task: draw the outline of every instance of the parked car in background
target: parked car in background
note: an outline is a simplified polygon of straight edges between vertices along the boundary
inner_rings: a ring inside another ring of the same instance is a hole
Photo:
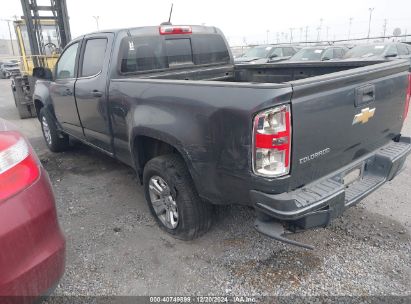
[[[40,296],[49,294],[57,284],[64,272],[65,262],[65,240],[58,224],[54,197],[48,175],[28,142],[24,137],[4,120],[0,119],[0,295],[1,303],[30,303]],[[31,298],[21,299],[26,296]]]
[[[242,57],[247,50],[251,48],[247,46],[233,46],[235,47],[230,47],[233,57],[233,58],[237,58]]]
[[[300,49],[295,46],[289,45],[262,45],[256,46],[251,48],[245,52],[243,56],[235,58],[235,63],[254,63],[258,64],[262,63],[283,61],[288,59],[292,56]]]
[[[343,46],[315,46],[311,47],[306,47],[300,50],[293,56],[288,60],[293,61],[323,61],[334,60],[343,58],[344,55],[348,49]]]
[[[18,76],[20,75],[20,71],[19,64],[16,62],[4,62],[0,67],[0,77],[4,79],[7,78],[9,78],[13,76]]]
[[[400,59],[411,59],[411,45],[403,43],[397,42],[389,42],[385,43],[374,43],[370,44],[358,45],[351,49],[345,54],[344,59],[351,60],[361,59],[362,60],[377,60]]]

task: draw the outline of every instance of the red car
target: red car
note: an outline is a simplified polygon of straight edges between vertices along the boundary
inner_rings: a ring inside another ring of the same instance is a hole
[[[0,119],[0,303],[29,303],[37,297],[49,294],[57,284],[64,272],[65,262],[65,240],[58,224],[54,197],[48,175],[38,159],[31,146],[22,134],[15,130],[4,120]]]

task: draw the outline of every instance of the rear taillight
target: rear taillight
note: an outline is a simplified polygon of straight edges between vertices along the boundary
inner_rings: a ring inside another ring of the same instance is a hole
[[[191,34],[192,32],[192,30],[191,26],[177,26],[169,25],[159,26],[159,33],[162,35],[182,34]]]
[[[0,201],[10,197],[31,185],[39,176],[39,168],[36,159],[32,154],[30,147],[19,133],[14,131],[5,131],[0,133]]]
[[[406,95],[405,106],[403,115],[403,119],[404,121],[407,117],[409,109],[410,102],[411,96],[411,74],[409,74],[408,77],[408,86]]]
[[[257,114],[254,119],[253,135],[254,139],[253,164],[253,169],[255,174],[268,177],[277,177],[285,175],[289,173],[290,169],[291,139],[291,113],[289,105],[282,105],[277,107],[266,110]]]

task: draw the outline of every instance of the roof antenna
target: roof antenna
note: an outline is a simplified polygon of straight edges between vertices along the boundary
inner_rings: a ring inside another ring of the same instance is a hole
[[[169,19],[168,21],[171,25],[171,19],[173,8],[173,4],[172,2],[169,16]]]
[[[172,25],[171,20],[172,13],[173,9],[173,2],[171,5],[170,14],[169,12],[169,17],[168,21],[164,22],[161,23],[162,27],[164,25]]]

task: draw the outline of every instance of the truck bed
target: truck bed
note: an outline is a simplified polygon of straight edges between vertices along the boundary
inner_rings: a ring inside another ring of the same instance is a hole
[[[270,83],[281,83],[318,76],[351,69],[373,65],[385,61],[331,61],[329,62],[286,62],[267,64],[247,64],[229,65],[213,67],[201,67],[193,68],[193,67],[170,70],[163,72],[147,73],[139,75],[127,76],[133,78],[163,79],[176,80],[197,80],[212,81],[235,82]]]
[[[125,108],[124,103],[129,104],[121,113],[137,108],[131,122],[113,123],[114,134],[128,134],[123,125],[130,124],[164,130],[170,137],[170,141],[184,152],[191,166],[190,170],[201,196],[216,203],[249,203],[249,190],[254,189],[267,193],[281,193],[297,189],[351,163],[390,142],[401,132],[409,66],[409,62],[399,60],[382,63],[367,61],[345,62],[285,63],[212,67],[119,77],[110,81],[110,98],[115,121],[121,121],[121,116],[117,116],[118,107]],[[290,175],[283,178],[268,179],[250,174],[252,146],[252,119],[257,112],[283,103],[290,103],[292,110],[292,155]],[[367,107],[375,110],[375,117],[365,124],[353,125],[353,117]],[[129,138],[114,140],[118,157],[127,154]],[[300,160],[324,150],[331,151],[325,155],[304,163]],[[373,87],[372,101],[356,105],[358,97],[360,102],[369,98],[363,88]],[[229,195],[224,189],[232,189]],[[184,122],[175,125],[175,121]]]

